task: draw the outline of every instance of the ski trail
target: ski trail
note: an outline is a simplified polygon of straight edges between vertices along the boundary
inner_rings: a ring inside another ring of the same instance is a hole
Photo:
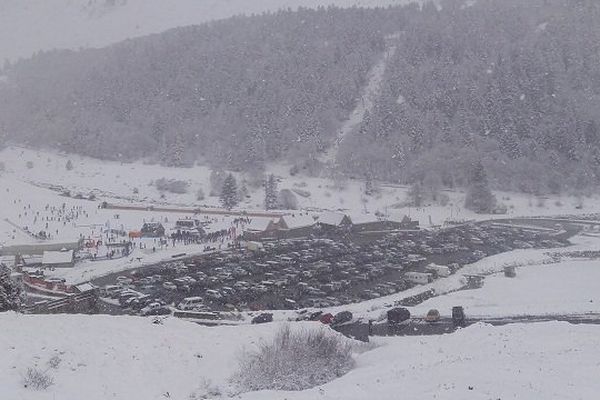
[[[354,129],[360,125],[364,118],[366,113],[371,111],[374,107],[374,103],[380,91],[387,65],[389,60],[393,58],[397,50],[397,46],[396,41],[400,38],[401,32],[386,36],[386,50],[376,64],[372,67],[367,76],[367,83],[364,87],[360,98],[355,108],[349,116],[343,123],[339,130],[333,143],[322,157],[321,161],[327,164],[331,165],[335,164],[340,145],[348,134],[350,134]]]

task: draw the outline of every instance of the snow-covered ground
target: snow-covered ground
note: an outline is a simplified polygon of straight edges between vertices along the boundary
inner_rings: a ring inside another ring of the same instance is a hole
[[[572,313],[600,312],[600,298],[595,283],[600,276],[600,269],[597,261],[580,261],[565,259],[559,263],[554,263],[549,253],[567,253],[573,251],[600,250],[600,238],[593,236],[577,236],[571,239],[572,246],[556,249],[520,249],[494,255],[465,266],[456,273],[446,278],[440,278],[429,284],[416,286],[410,289],[395,294],[357,303],[330,308],[327,312],[351,311],[355,317],[377,320],[385,318],[387,310],[397,301],[433,289],[437,296],[415,307],[409,307],[413,316],[424,316],[430,308],[437,308],[443,316],[449,316],[453,306],[464,305],[467,315],[490,316],[502,316],[532,314],[536,315]],[[465,284],[469,275],[486,275],[483,288],[475,290],[459,291]],[[517,279],[504,278],[502,273],[505,266],[517,266]],[[295,313],[288,311],[275,311],[275,319],[282,320],[293,318]]]
[[[59,315],[51,316],[28,316],[6,313],[0,316],[0,397],[4,399],[20,399],[104,400],[108,398],[119,400],[189,399],[192,394],[200,398],[209,388],[224,395],[207,398],[225,398],[231,389],[228,379],[236,369],[236,358],[242,348],[250,348],[260,340],[269,340],[279,325],[207,328],[169,318],[161,325],[154,325],[151,318]],[[498,327],[475,325],[451,335],[416,337],[378,338],[374,350],[355,355],[357,364],[351,372],[323,386],[300,392],[260,392],[241,394],[240,399],[380,399],[478,399],[595,399],[600,388],[597,377],[600,373],[600,326],[572,325],[565,323],[539,323]],[[43,392],[23,388],[22,378],[29,366],[47,370],[55,383]],[[320,329],[319,323],[308,323],[293,328]],[[56,368],[49,367],[48,363],[56,355],[60,361]]]
[[[0,173],[0,184],[12,190],[15,195],[28,203],[32,193],[44,200],[59,193],[41,191],[31,185],[59,185],[76,193],[88,194],[93,191],[97,197],[115,203],[165,203],[186,206],[219,206],[218,197],[210,197],[210,169],[204,166],[195,166],[191,168],[171,168],[139,162],[131,163],[108,162],[74,155],[62,155],[50,152],[11,147],[0,151],[0,160],[4,163],[6,171]],[[280,177],[279,189],[295,189],[309,196],[297,195],[299,206],[304,209],[321,210],[342,210],[350,215],[355,222],[375,219],[375,213],[379,212],[399,221],[405,214],[420,222],[421,226],[440,225],[449,220],[488,219],[515,216],[578,214],[600,212],[600,197],[583,198],[583,208],[579,209],[580,199],[564,196],[541,200],[526,194],[497,192],[495,197],[508,207],[508,214],[503,216],[472,213],[463,207],[465,193],[458,191],[447,191],[450,200],[447,206],[433,205],[418,208],[401,206],[407,199],[408,188],[396,185],[381,185],[380,192],[372,196],[364,196],[364,181],[349,179],[341,189],[329,179],[289,175],[289,166],[279,164],[270,166],[268,171]],[[151,182],[161,178],[183,180],[189,184],[186,194],[164,193],[164,198]],[[264,188],[248,186],[250,197],[239,206],[245,210],[264,209]],[[199,188],[207,195],[204,200],[199,201],[195,198]],[[99,223],[105,223],[108,215],[98,210]],[[139,213],[149,218],[160,218],[156,213]],[[73,170],[67,171],[65,167],[67,160],[72,160]],[[13,215],[18,209],[2,211]],[[240,183],[244,179],[244,175],[236,174]],[[82,202],[95,208],[98,203]],[[33,168],[27,168],[27,161],[33,162]],[[6,189],[0,186],[0,193],[6,193]],[[69,200],[67,204],[83,204]],[[121,213],[120,218],[126,218],[128,214]],[[59,197],[62,203],[65,198]]]
[[[600,312],[600,292],[597,287],[600,280],[600,266],[598,260],[571,260],[554,264],[517,267],[517,278],[507,278],[501,273],[486,278],[483,288],[478,289],[454,292],[446,295],[433,298],[410,310],[417,315],[425,315],[429,309],[439,309],[441,313],[449,315],[453,305],[462,305],[469,316],[497,316],[561,314]]]
[[[242,14],[250,14],[287,8],[327,6],[332,4],[343,7],[350,7],[355,5],[368,7],[407,4],[410,0],[172,0],[91,0],[0,0],[0,60],[15,60],[19,58],[28,58],[39,50],[66,49],[74,49],[105,46],[129,38],[162,32],[175,27],[191,25]]]
[[[119,204],[165,205],[179,207],[219,207],[218,197],[208,196],[210,189],[210,169],[204,166],[177,169],[137,162],[133,163],[108,162],[72,155],[10,147],[0,151],[0,159],[5,167],[0,176],[0,245],[29,244],[37,241],[23,229],[36,233],[44,230],[52,235],[52,240],[66,242],[81,238],[96,237],[106,228],[128,231],[139,230],[144,222],[159,221],[169,228],[178,219],[192,216],[182,212],[124,211],[97,208],[102,200]],[[380,193],[374,196],[364,196],[364,182],[349,179],[344,188],[336,188],[332,182],[326,179],[290,175],[285,165],[274,165],[269,168],[281,178],[279,188],[296,189],[310,196],[297,196],[301,208],[312,210],[341,210],[350,215],[354,222],[376,219],[374,213],[378,211],[388,215],[390,219],[400,220],[405,214],[420,221],[422,227],[440,225],[449,220],[486,219],[500,217],[489,215],[476,215],[463,208],[464,192],[448,192],[450,203],[444,207],[435,205],[419,208],[393,208],[406,199],[407,188],[393,185],[382,186]],[[584,209],[577,209],[578,200],[569,197],[548,199],[542,204],[536,199],[520,194],[497,193],[498,198],[509,205],[509,216],[550,215],[600,212],[600,202],[596,197],[584,200]],[[106,273],[136,267],[142,263],[150,263],[184,252],[188,254],[202,250],[199,246],[171,249],[160,249],[156,254],[147,250],[154,247],[151,243],[144,252],[139,249],[127,259],[82,264],[74,270],[54,272],[74,283]],[[183,180],[188,183],[187,194],[162,193],[151,183],[160,178]],[[249,187],[249,198],[239,206],[245,210],[263,209],[264,193],[263,187]],[[233,217],[202,215],[198,218],[210,220],[209,232],[232,227]],[[94,193],[97,200],[91,201],[60,196],[63,189],[70,191],[72,195]],[[198,201],[195,196],[200,188],[207,194],[205,200]],[[66,170],[67,160],[72,160],[73,170]],[[238,174],[238,182],[245,178]]]

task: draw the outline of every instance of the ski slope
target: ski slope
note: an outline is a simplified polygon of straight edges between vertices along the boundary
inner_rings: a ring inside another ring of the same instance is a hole
[[[384,6],[410,3],[410,0],[168,0],[91,0],[0,0],[0,61],[27,58],[41,50],[91,48],[101,47],[130,38],[161,32],[175,27],[191,25],[242,14],[260,13],[284,8],[313,7],[332,4],[343,7],[357,6]]]
[[[366,84],[363,89],[361,96],[357,103],[355,108],[346,120],[342,124],[333,143],[327,150],[323,156],[322,161],[327,164],[331,164],[335,163],[340,146],[344,139],[355,130],[359,128],[367,113],[372,112],[376,100],[380,93],[381,87],[388,62],[395,56],[397,49],[396,41],[400,38],[401,33],[386,37],[386,49],[384,53],[380,58],[373,66],[367,75]]]

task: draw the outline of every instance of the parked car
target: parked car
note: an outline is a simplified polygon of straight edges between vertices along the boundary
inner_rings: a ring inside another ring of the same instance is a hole
[[[325,313],[327,314],[322,314],[319,319],[321,323],[328,325],[332,323],[334,316],[330,313]]]
[[[158,315],[167,315],[171,313],[171,311],[168,307],[157,302],[153,303],[152,303],[145,307],[141,309],[141,315],[143,316]]]
[[[436,322],[440,320],[440,315],[439,311],[435,309],[430,309],[425,317],[425,321],[428,322]]]
[[[273,314],[271,313],[262,313],[257,316],[254,317],[251,322],[253,324],[259,324],[263,323],[272,322],[273,320]]]
[[[465,326],[466,319],[463,307],[461,306],[454,306],[452,309],[452,320],[454,325],[457,326]]]
[[[389,324],[398,324],[407,320],[409,320],[411,315],[409,310],[405,308],[399,307],[391,309],[387,311],[387,319]]]
[[[197,297],[188,297],[183,299],[177,306],[178,309],[183,311],[194,310],[200,308],[203,304],[203,298],[201,297],[195,296]]]
[[[177,288],[177,287],[174,283],[167,281],[168,282],[164,282],[162,286],[166,289],[169,290],[176,290]]]
[[[349,322],[353,319],[353,314],[349,311],[344,311],[337,313],[334,317],[331,323],[333,325],[337,325]]]

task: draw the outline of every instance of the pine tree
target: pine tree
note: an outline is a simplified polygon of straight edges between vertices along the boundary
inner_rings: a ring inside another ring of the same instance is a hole
[[[179,167],[183,166],[184,162],[183,157],[184,159],[185,144],[182,136],[179,132],[175,138],[174,142],[171,149],[171,158],[169,164],[171,166]]]
[[[407,195],[411,205],[415,207],[421,207],[424,199],[424,195],[422,186],[420,182],[416,182],[410,187],[409,191]]]
[[[236,206],[239,202],[237,184],[235,179],[233,175],[229,174],[226,178],[223,184],[220,197],[220,201],[222,205],[225,209],[230,210]]]
[[[268,210],[276,209],[278,201],[277,190],[277,182],[274,175],[271,174],[265,184],[265,208]]]
[[[249,195],[249,191],[248,189],[246,180],[243,180],[241,183],[240,188],[239,186],[238,197],[239,201],[244,201]]]
[[[489,187],[486,173],[481,161],[475,162],[475,164],[471,173],[469,185],[466,196],[465,203],[465,207],[477,213],[491,213],[495,207],[496,201]]]
[[[73,170],[73,164],[71,160],[69,159],[66,164],[66,170],[70,171]]]
[[[0,312],[8,311],[12,310],[16,310],[20,307],[21,301],[20,295],[21,291],[18,285],[11,279],[10,274],[10,270],[2,265],[0,265]]]

